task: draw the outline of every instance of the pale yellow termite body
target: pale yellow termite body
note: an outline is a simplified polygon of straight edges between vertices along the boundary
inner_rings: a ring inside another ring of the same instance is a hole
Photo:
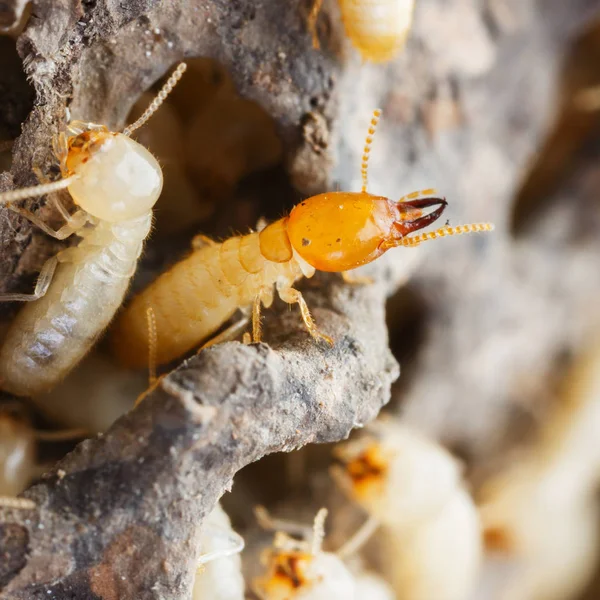
[[[292,289],[293,283],[302,277],[311,277],[316,270],[292,250],[285,228],[285,220],[281,219],[259,232],[230,238],[221,244],[199,239],[192,254],[162,275],[140,295],[135,298],[117,322],[113,337],[113,349],[122,363],[132,367],[146,366],[149,345],[146,309],[153,308],[157,337],[156,360],[159,365],[169,362],[193,348],[202,340],[207,339],[240,308],[256,304],[258,298],[268,308],[272,302],[274,285],[285,302],[299,301],[305,307],[299,293]]]
[[[338,0],[341,15],[346,34],[353,45],[359,51],[364,61],[377,62],[384,62],[392,59],[404,47],[412,23],[415,0]],[[309,19],[309,27],[312,32],[314,47],[319,46],[316,30],[316,22],[323,0],[315,0]]]
[[[491,229],[490,224],[475,224],[443,228],[434,232],[409,235],[435,222],[447,206],[446,200],[432,195],[434,190],[422,190],[397,201],[367,193],[367,170],[371,141],[381,111],[376,110],[370,125],[361,168],[363,184],[360,192],[329,192],[310,197],[294,207],[289,215],[265,227],[262,231],[233,237],[219,244],[200,236],[191,255],[175,265],[136,297],[118,318],[112,338],[113,351],[124,365],[138,368],[146,366],[150,351],[151,363],[165,364],[191,350],[214,334],[239,308],[245,310],[252,307],[252,340],[260,341],[260,305],[268,307],[272,304],[274,286],[284,303],[298,304],[305,325],[312,337],[333,344],[333,339],[317,330],[302,294],[292,286],[300,278],[313,276],[316,270],[343,273],[375,260],[390,249],[401,246],[414,247],[429,239]],[[212,340],[211,344],[233,338],[248,321],[243,319]],[[423,215],[423,209],[437,207],[433,212]],[[151,328],[148,322],[148,313],[153,314]]]
[[[9,329],[0,351],[0,388],[19,396],[36,396],[51,389],[83,358],[106,327],[122,302],[151,226],[152,208],[162,190],[162,172],[158,163],[149,151],[128,136],[132,131],[143,124],[159,106],[186,69],[183,63],[175,72],[144,115],[122,133],[110,132],[105,126],[76,121],[69,124],[67,131],[58,136],[55,147],[63,178],[59,181],[0,194],[0,201],[27,218],[51,236],[62,240],[75,232],[82,239],[77,245],[60,252],[45,263],[33,294],[4,294],[1,301],[28,301]],[[55,196],[53,200],[67,224],[55,232],[33,214],[10,203],[29,197],[45,194],[67,188],[79,210],[71,215]]]

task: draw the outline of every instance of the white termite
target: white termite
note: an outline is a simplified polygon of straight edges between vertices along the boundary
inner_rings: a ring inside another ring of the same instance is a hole
[[[343,465],[334,468],[332,474],[343,490],[382,526],[379,539],[384,549],[384,570],[389,578],[398,597],[404,600],[464,600],[475,584],[479,571],[481,552],[481,533],[476,507],[461,483],[461,470],[456,460],[444,449],[403,425],[390,419],[377,421],[360,439],[339,445],[334,452]]]
[[[244,549],[244,540],[233,530],[228,516],[219,504],[206,518],[201,537],[201,550],[200,565],[194,581],[192,600],[244,600],[244,590],[245,586],[242,572],[240,552]]]
[[[271,529],[277,529],[272,547],[263,552],[262,561],[267,571],[253,581],[253,590],[261,600],[330,600],[334,598],[349,600],[358,600],[363,597],[367,597],[373,600],[386,600],[393,598],[393,594],[384,581],[373,574],[355,573],[345,564],[345,559],[354,554],[363,545],[373,532],[376,525],[370,518],[336,553],[323,551],[324,526],[327,510],[323,508],[317,513],[312,530],[307,532],[308,527],[280,520],[272,520],[263,509],[256,512],[262,526]],[[286,531],[303,536],[300,540],[290,537]],[[366,596],[360,594],[367,590],[371,595]]]
[[[28,305],[21,310],[7,333],[0,355],[0,388],[19,396],[32,396],[50,390],[82,359],[108,324],[122,302],[151,226],[153,206],[160,195],[163,180],[160,166],[149,151],[129,137],[133,131],[143,125],[158,108],[185,71],[186,66],[183,62],[176,69],[144,114],[121,133],[110,132],[104,125],[74,121],[55,139],[54,148],[60,163],[62,179],[0,194],[0,203],[24,216],[46,233],[58,239],[64,239],[75,232],[81,239],[78,244],[60,252],[44,264],[33,294],[3,294],[0,301],[30,301]],[[52,200],[67,223],[59,229],[53,230],[34,214],[11,203],[27,198],[51,193],[67,188],[79,210],[71,215],[54,195]]]
[[[598,442],[600,427],[600,346],[580,357],[563,383],[557,406],[543,425],[536,440],[502,471],[484,483],[479,493],[481,514],[487,548],[490,578],[494,573],[493,566],[512,566],[509,576],[503,575],[501,589],[485,597],[497,600],[567,600],[579,597],[597,569],[600,515],[596,488],[600,479],[600,446]]]

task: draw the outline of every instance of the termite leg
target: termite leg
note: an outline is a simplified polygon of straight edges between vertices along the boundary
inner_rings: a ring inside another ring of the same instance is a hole
[[[0,302],[15,301],[33,301],[37,300],[46,294],[58,263],[57,256],[49,258],[44,264],[38,278],[34,292],[31,294],[27,294],[9,293],[0,295]]]
[[[245,315],[228,327],[221,333],[212,338],[200,347],[197,353],[198,353],[205,349],[214,345],[235,339],[243,330],[248,324],[251,318],[247,315]]]
[[[11,203],[7,203],[6,207],[12,211],[22,216],[38,227],[45,233],[57,239],[61,240],[65,239],[83,227],[87,221],[87,217],[85,211],[78,211],[73,215],[70,216],[62,206],[61,214],[65,210],[67,223],[57,230],[52,229],[41,219],[29,210]]]
[[[313,338],[323,340],[333,347],[334,343],[332,338],[318,330],[311,315],[308,307],[301,293],[297,290],[291,287],[278,287],[278,291],[279,295],[283,301],[292,304],[296,303],[299,305],[303,321],[309,332]]]
[[[261,297],[260,292],[255,298],[253,303],[252,310],[252,339],[253,343],[259,343],[261,340]]]
[[[336,552],[336,554],[339,558],[344,559],[356,554],[372,536],[379,527],[380,523],[375,517],[369,516],[368,518],[359,528]]]
[[[252,310],[252,342],[257,343],[261,341],[262,334],[261,317],[261,304],[268,308],[271,306],[273,299],[273,291],[271,286],[261,288],[253,303]],[[244,343],[250,343],[246,341],[246,335],[244,335]]]
[[[311,9],[308,19],[308,28],[312,36],[312,40],[313,48],[318,49],[320,48],[320,44],[317,31],[316,23],[323,4],[323,0],[314,0],[314,3]]]
[[[203,234],[198,234],[192,238],[191,246],[193,250],[198,250],[206,246],[213,246],[218,244],[209,237]]]
[[[0,496],[0,507],[11,509],[30,510],[34,510],[38,507],[33,501],[25,498],[21,498],[8,496]]]
[[[351,272],[347,271],[342,271],[342,277],[345,283],[353,285],[366,285],[374,283],[374,279],[368,276],[356,275]]]

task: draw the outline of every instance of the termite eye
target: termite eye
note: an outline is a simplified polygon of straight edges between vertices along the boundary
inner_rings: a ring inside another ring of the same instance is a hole
[[[74,151],[75,143],[71,145],[71,150],[67,159],[67,167],[70,172],[79,176],[68,188],[76,204],[94,217],[111,222],[117,222],[141,217],[150,211],[159,197],[162,187],[163,180],[161,168],[156,160],[146,148],[125,135],[101,132],[94,135],[89,145],[81,151]]]

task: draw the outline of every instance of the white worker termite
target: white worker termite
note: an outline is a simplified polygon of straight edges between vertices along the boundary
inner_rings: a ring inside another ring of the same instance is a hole
[[[0,353],[0,388],[19,396],[33,396],[49,390],[82,359],[108,324],[122,302],[151,226],[153,206],[160,195],[163,180],[160,166],[149,151],[129,137],[132,132],[143,125],[159,107],[186,69],[185,63],[181,63],[141,117],[121,133],[111,132],[105,126],[73,120],[54,142],[55,153],[60,163],[62,180],[1,193],[0,202],[28,219],[46,233],[58,239],[64,239],[74,233],[81,237],[78,244],[60,252],[44,264],[33,294],[3,294],[0,301],[31,301],[19,313],[8,331]],[[33,213],[14,205],[16,201],[57,191],[67,188],[79,210],[71,215],[55,196],[51,199],[67,223],[59,229],[53,230]]]
[[[478,495],[488,559],[486,569],[490,584],[499,567],[511,567],[509,575],[503,574],[501,588],[491,597],[495,600],[567,600],[579,598],[597,568],[600,516],[597,493],[600,476],[600,446],[598,442],[600,427],[600,345],[580,357],[563,382],[557,404],[542,427],[536,440],[503,470],[483,483]]]
[[[203,527],[201,538],[201,553],[198,571],[195,578],[192,596],[192,600],[244,600],[244,591],[245,585],[242,573],[240,552],[244,549],[244,540],[233,530],[228,516],[219,504],[207,517]]]
[[[465,600],[475,584],[478,576],[481,556],[481,532],[476,508],[470,496],[461,484],[461,469],[456,460],[444,449],[403,425],[390,419],[381,419],[372,425],[360,439],[337,445],[335,454],[342,464],[333,468],[332,473],[342,490],[382,526],[378,536],[383,548],[384,573],[392,583],[396,595],[404,600]]]
[[[392,600],[393,594],[385,582],[373,574],[362,572],[356,574],[349,569],[343,560],[356,552],[370,536],[376,527],[376,523],[370,518],[336,553],[323,551],[324,527],[327,510],[323,508],[317,513],[312,530],[304,526],[285,521],[271,519],[264,509],[257,510],[257,516],[263,527],[277,530],[272,547],[264,551],[261,558],[265,571],[260,577],[256,577],[252,582],[252,588],[261,600],[329,600],[337,598],[347,600],[359,600],[364,597],[373,600]],[[291,532],[301,536],[301,540],[290,536]]]

